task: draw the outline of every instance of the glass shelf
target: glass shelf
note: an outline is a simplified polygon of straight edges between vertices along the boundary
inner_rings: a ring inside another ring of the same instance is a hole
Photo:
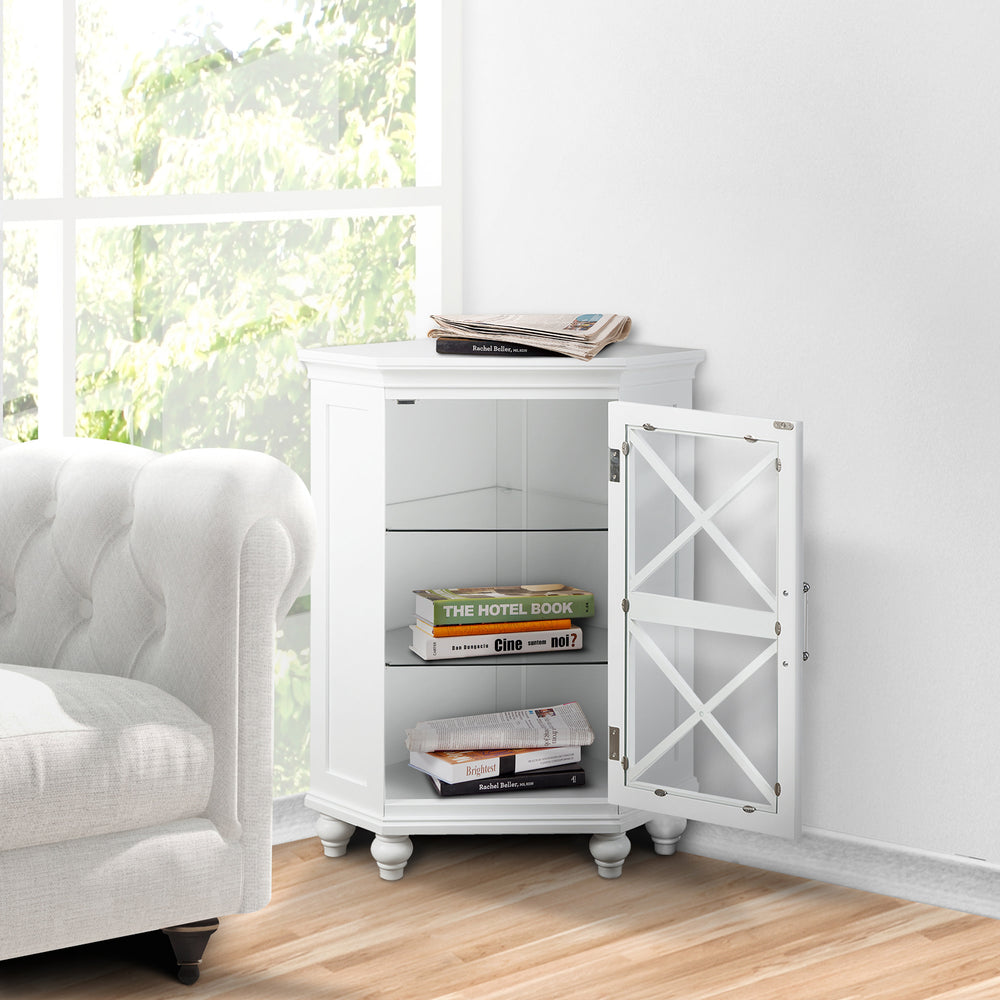
[[[510,654],[425,660],[408,648],[412,634],[409,626],[386,632],[386,667],[460,668],[464,666],[517,667],[527,666],[541,668],[570,664],[607,664],[607,629],[587,625],[587,618],[579,622],[583,632],[584,649],[565,652],[546,652],[530,654]]]
[[[489,487],[403,501],[386,505],[386,530],[391,531],[509,531],[532,530],[607,530],[607,504],[557,494],[500,487]]]

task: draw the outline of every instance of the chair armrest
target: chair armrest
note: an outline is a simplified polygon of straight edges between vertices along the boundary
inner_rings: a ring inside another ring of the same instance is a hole
[[[304,484],[286,465],[263,454],[236,449],[193,450],[164,456],[122,444],[67,438],[53,443],[32,442],[0,450],[0,662],[113,673],[153,683],[181,699],[212,726],[216,748],[216,774],[209,815],[226,837],[238,837],[246,806],[256,826],[263,818],[262,800],[270,800],[271,718],[271,691],[276,627],[306,583],[314,545],[314,507]]]

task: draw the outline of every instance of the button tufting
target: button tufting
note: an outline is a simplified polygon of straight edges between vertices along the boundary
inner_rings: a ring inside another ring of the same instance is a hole
[[[85,598],[81,598],[78,605],[78,609],[79,617],[84,620],[90,620],[93,613],[93,609],[92,600]]]

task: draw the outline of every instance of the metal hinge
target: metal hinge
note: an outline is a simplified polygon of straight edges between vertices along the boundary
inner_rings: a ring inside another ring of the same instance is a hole
[[[627,614],[630,608],[630,603],[628,598],[623,598],[621,604],[622,611]]]
[[[775,468],[777,472],[780,472],[782,468],[782,464],[780,458],[775,458]]]
[[[803,648],[809,645],[808,595],[811,588],[808,582],[803,582],[802,588],[803,596]],[[809,652],[804,648],[802,655],[803,663],[809,659]]]
[[[618,760],[620,755],[620,731],[619,727],[609,726],[609,760]]]
[[[626,456],[630,453],[630,445],[627,440],[622,442],[621,447],[621,453]]]
[[[780,797],[781,793],[781,786],[779,781],[774,784],[774,792],[776,797]]]
[[[616,483],[620,481],[620,453],[619,449],[609,449],[609,481]]]
[[[756,812],[756,808],[751,805],[743,805],[742,810],[746,813],[752,813]]]
[[[622,761],[622,765],[623,771],[627,772],[629,765],[629,760],[627,756],[623,756]]]
[[[774,428],[778,430],[790,430],[794,429],[794,425],[792,422],[775,420],[773,423]]]

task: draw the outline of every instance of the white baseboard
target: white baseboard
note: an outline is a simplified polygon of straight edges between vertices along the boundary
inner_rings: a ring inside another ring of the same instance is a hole
[[[272,844],[276,845],[305,839],[316,836],[316,821],[318,817],[316,812],[304,806],[305,792],[278,798],[273,801],[273,815]]]
[[[966,858],[936,854],[807,827],[796,842],[697,823],[690,823],[678,846],[681,851],[783,873],[1000,919],[1000,867]]]
[[[794,842],[698,823],[690,823],[678,846],[681,851],[792,875],[1000,919],[1000,867],[955,856],[951,857],[811,828],[805,829],[799,840]],[[274,800],[273,844],[279,844],[315,837],[317,813],[305,807],[303,793]]]

